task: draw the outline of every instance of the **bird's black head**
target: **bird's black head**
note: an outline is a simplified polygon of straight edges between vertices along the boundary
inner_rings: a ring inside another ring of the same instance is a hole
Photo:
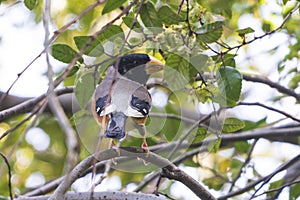
[[[151,61],[150,57],[146,54],[131,54],[121,57],[118,67],[115,62],[114,66],[118,68],[118,72],[123,76],[131,80],[138,82],[142,84],[145,84],[149,77],[149,75],[146,70],[146,64],[150,62]]]
[[[119,62],[117,62],[114,65],[115,68],[118,68],[118,73],[119,71],[120,75],[139,83],[144,84],[148,81],[149,77],[151,74],[162,70],[164,65],[162,62],[155,58],[146,54],[141,54],[135,53],[137,54],[132,54],[126,55],[121,57]]]

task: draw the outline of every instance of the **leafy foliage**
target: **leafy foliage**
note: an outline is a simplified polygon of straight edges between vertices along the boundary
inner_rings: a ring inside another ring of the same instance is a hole
[[[37,4],[37,0],[24,0],[24,3],[26,7],[30,10],[34,9],[35,8]]]
[[[153,28],[152,30],[156,30],[158,28],[162,27],[162,24],[160,18],[159,18],[156,10],[154,6],[151,2],[147,2],[142,8],[140,12],[140,16],[144,25],[151,30]]]
[[[108,0],[104,7],[102,11],[102,15],[103,15],[114,10],[114,9],[118,8],[127,1],[125,0]]]
[[[200,42],[209,43],[215,42],[222,36],[223,28],[222,29],[223,22],[215,22],[206,25],[200,28],[196,31],[197,37],[197,38]]]
[[[56,59],[62,62],[66,63],[70,63],[76,57],[77,53],[76,51],[69,46],[65,44],[53,44],[51,48],[51,55]],[[80,58],[79,61],[80,62],[82,63],[83,62],[83,58]]]
[[[223,128],[222,126],[222,131],[225,132],[229,133],[231,132],[235,132],[239,130],[240,130],[245,127],[245,125],[243,121],[239,119],[235,118],[226,118],[224,121]]]
[[[231,106],[235,105],[238,100],[239,100],[242,86],[242,76],[239,71],[231,67],[220,67],[216,75],[217,82],[220,90],[220,92],[223,98],[220,103]]]
[[[277,63],[278,84],[283,84],[281,88],[298,93],[300,80],[298,59],[300,46],[299,14],[290,15],[293,9],[299,10],[299,2],[286,0],[274,3],[281,12],[271,14],[270,18],[260,10],[266,5],[265,1],[226,1],[222,0],[208,1],[192,0],[160,1],[152,0],[144,1],[108,0],[103,4],[90,0],[85,0],[75,3],[71,0],[67,0],[65,6],[55,15],[50,15],[54,26],[63,28],[55,32],[56,39],[51,42],[51,55],[55,59],[69,65],[77,57],[76,63],[63,81],[63,86],[75,86],[74,93],[80,108],[74,113],[68,113],[74,126],[78,132],[82,147],[79,154],[84,158],[96,149],[99,129],[90,112],[89,105],[96,85],[103,80],[105,70],[115,62],[118,56],[134,53],[147,53],[166,63],[164,70],[151,76],[153,100],[152,111],[154,115],[147,119],[147,139],[149,146],[161,145],[180,141],[188,147],[178,149],[170,160],[186,156],[181,162],[184,165],[209,171],[207,177],[202,178],[202,183],[221,193],[229,193],[226,186],[230,184],[235,191],[233,179],[240,177],[250,183],[252,179],[241,173],[251,168],[254,180],[260,177],[251,162],[243,164],[247,157],[251,158],[253,140],[235,141],[222,141],[223,137],[241,134],[246,131],[255,131],[262,127],[273,127],[266,117],[257,121],[243,120],[239,114],[222,117],[222,111],[232,108],[238,108],[239,102],[247,98],[248,94],[242,83],[243,78],[241,69],[245,69],[239,58],[254,50],[248,46],[278,32],[286,37],[288,52],[283,56],[279,45],[266,50],[268,55],[278,55],[282,57]],[[67,152],[62,131],[54,117],[48,114],[42,114],[34,124],[44,130],[52,141],[46,152],[38,152],[21,137],[30,124],[26,123],[0,143],[0,150],[11,156],[14,178],[13,186],[22,192],[26,190],[26,179],[35,171],[41,172],[47,181],[62,175],[66,164],[65,161]],[[133,166],[142,172],[133,174],[116,170],[112,173],[120,177],[123,189],[132,183],[138,184],[150,174],[141,170],[153,167]],[[41,23],[44,2],[35,0],[24,0],[25,10],[33,14],[37,23]],[[139,135],[131,129],[123,146],[140,146],[142,141]],[[0,124],[0,135],[24,119],[24,114]],[[259,22],[257,26],[240,26],[247,14]],[[290,188],[290,200],[299,196],[299,184],[293,184]],[[251,66],[246,68],[259,75],[261,69],[255,63],[255,58],[250,57]],[[171,150],[162,148],[155,152],[167,158]],[[172,184],[165,184],[158,190],[170,193]],[[227,157],[220,157],[220,151],[229,149],[233,152]],[[8,181],[0,181],[0,191],[6,191]],[[270,184],[270,189],[278,188],[282,184],[282,180]],[[209,151],[208,160],[200,159],[202,151]],[[31,160],[26,166],[21,162],[18,154],[24,155],[23,159]],[[275,103],[289,95],[285,94],[273,99]],[[277,19],[284,19],[284,24],[277,29],[278,23]],[[0,4],[10,5],[11,1],[0,0]],[[70,19],[74,19],[71,26],[64,27]],[[198,149],[200,150],[192,156],[186,155]],[[205,106],[210,107],[212,111],[208,114]],[[166,99],[164,104],[157,103],[162,99]],[[20,145],[15,153],[12,149],[16,149],[15,144]],[[133,5],[129,10],[124,11],[128,5]],[[270,86],[276,89],[276,83]],[[82,49],[86,51],[79,55]],[[253,193],[251,187],[248,192]],[[273,196],[272,192],[266,196]],[[63,72],[57,77],[62,77]],[[155,96],[157,91],[159,98]],[[8,195],[7,191],[2,195]]]

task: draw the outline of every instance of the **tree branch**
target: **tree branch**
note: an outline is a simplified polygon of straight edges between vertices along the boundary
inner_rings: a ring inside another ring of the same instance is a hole
[[[11,179],[12,175],[11,172],[11,168],[8,160],[5,155],[0,152],[0,156],[4,159],[4,161],[7,166],[8,170],[8,185],[9,193],[11,200],[13,200],[13,195],[12,190]]]
[[[259,188],[253,195],[254,196],[258,190],[260,190],[264,184],[270,181],[272,177],[273,177],[278,173],[286,169],[287,169],[295,163],[300,160],[300,155],[297,155],[297,156],[285,163],[278,167],[275,171],[264,177],[258,180],[251,183],[239,190],[231,192],[225,195],[218,198],[218,200],[224,200],[229,198],[230,197],[236,196],[245,192],[256,186],[258,184],[262,182],[264,182]]]
[[[281,114],[295,121],[300,123],[300,119],[296,118],[293,116],[285,112],[280,110],[266,105],[258,102],[251,103],[247,102],[239,102],[237,105],[253,106],[259,106],[267,109]]]
[[[164,176],[172,178],[181,182],[187,186],[193,186],[190,188],[199,198],[206,199],[215,199],[208,191],[191,177],[181,170],[168,160],[154,153],[150,152],[147,155],[142,148],[130,147],[122,147],[117,150],[115,149],[110,149],[102,151],[88,157],[77,165],[70,173],[68,177],[60,184],[54,193],[51,197],[51,199],[62,199],[64,195],[73,182],[82,175],[83,172],[91,166],[96,158],[99,162],[114,158],[126,156],[127,157],[138,157],[143,159],[151,163],[164,169]]]
[[[296,100],[300,102],[300,95],[295,92],[294,91],[283,86],[266,78],[259,76],[255,75],[251,75],[243,74],[243,79],[247,81],[262,83],[267,85],[271,87],[271,88],[275,88],[277,90],[281,93],[286,94],[290,96],[293,96]]]
[[[7,95],[9,96],[2,102],[4,105],[3,107],[1,103],[0,109],[7,108],[4,110],[0,111],[0,122],[5,120],[18,114],[26,113],[31,111],[35,106],[47,96],[47,93],[44,94],[39,96],[40,97],[32,98],[23,98],[11,95]],[[71,101],[72,100],[71,96],[65,95],[60,98],[59,99],[65,110],[69,111],[70,113],[72,112],[72,108]],[[74,88],[75,87],[66,87],[61,89],[57,89],[55,92],[57,96],[64,94],[71,93],[73,92]],[[0,93],[0,96],[5,95],[4,93]],[[49,111],[49,108],[45,109]]]
[[[40,57],[45,53],[47,48],[49,48],[49,45],[55,41],[58,37],[60,35],[68,29],[66,28],[68,28],[79,20],[89,12],[106,1],[102,0],[104,1],[97,0],[96,2],[88,7],[84,10],[77,16],[69,22],[59,29],[55,31],[53,36],[47,41],[48,45],[31,61],[30,62],[21,72],[17,74],[17,77],[6,92],[7,93],[2,93],[0,96],[0,104],[2,104],[4,100],[6,100],[9,95],[9,93],[12,88],[25,71]]]
[[[73,192],[66,193],[64,200],[76,200],[89,199],[92,197],[93,200],[101,200],[105,199],[110,200],[131,199],[135,199],[152,200],[164,200],[165,198],[157,196],[153,194],[149,194],[130,192],[119,192],[115,191],[115,192],[108,191],[106,192],[94,192],[92,196],[90,192],[73,193]],[[28,197],[24,197],[20,196],[15,200],[47,200],[52,196],[48,195],[44,195],[46,196]]]
[[[234,142],[239,141],[245,141],[251,139],[257,139],[262,138],[284,142],[297,143],[297,141],[292,137],[296,137],[300,136],[300,127],[291,127],[287,128],[274,128],[262,129],[258,130],[232,134],[220,135],[221,139],[221,147],[230,145]],[[204,145],[204,142],[201,142],[193,144],[184,143],[180,145],[179,149],[191,147],[196,149],[191,151],[184,153],[174,160],[175,164],[179,163],[185,159],[194,155],[198,154],[198,153],[207,151],[207,148],[198,148]],[[64,180],[66,176],[63,176],[40,187],[32,191],[28,192],[24,194],[26,196],[41,195],[52,191]],[[175,142],[171,142],[169,143],[162,144],[151,146],[149,146],[149,150],[152,151],[163,150],[167,152],[175,147],[177,143]],[[159,172],[154,173],[156,174],[151,175],[142,182],[135,190],[136,191],[140,190],[159,175]],[[103,171],[105,164],[103,163],[97,163],[97,169]],[[81,177],[92,171],[93,169],[89,168],[81,173]],[[128,158],[116,158],[117,163],[122,163],[124,160],[128,161]],[[215,139],[209,139],[205,140],[205,144],[211,142]]]

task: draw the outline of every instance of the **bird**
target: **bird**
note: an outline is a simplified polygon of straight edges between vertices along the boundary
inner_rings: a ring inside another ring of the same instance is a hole
[[[132,122],[131,126],[137,129],[143,140],[141,147],[148,153],[149,151],[147,142],[145,137],[146,133],[145,124],[151,108],[151,96],[145,86],[145,85],[151,74],[160,71],[163,67],[163,63],[157,59],[147,54],[140,54],[136,53],[123,56],[107,69],[107,73],[101,83],[96,88],[92,100],[92,112],[94,117],[100,126],[105,126],[104,137],[111,138],[111,143],[110,147],[114,146],[113,138],[122,141],[126,138],[126,122],[128,121]]]

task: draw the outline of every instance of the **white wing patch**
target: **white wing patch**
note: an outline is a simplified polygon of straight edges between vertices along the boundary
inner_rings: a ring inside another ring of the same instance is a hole
[[[104,110],[102,110],[102,113],[101,111],[100,116],[108,115],[109,114],[115,111],[116,111],[117,107],[115,104],[111,104],[107,106],[106,106]],[[98,108],[97,106],[97,113],[100,109],[99,106]]]
[[[134,117],[141,118],[145,117],[142,113],[134,109],[129,106],[126,111],[125,115],[129,116],[130,117]]]

